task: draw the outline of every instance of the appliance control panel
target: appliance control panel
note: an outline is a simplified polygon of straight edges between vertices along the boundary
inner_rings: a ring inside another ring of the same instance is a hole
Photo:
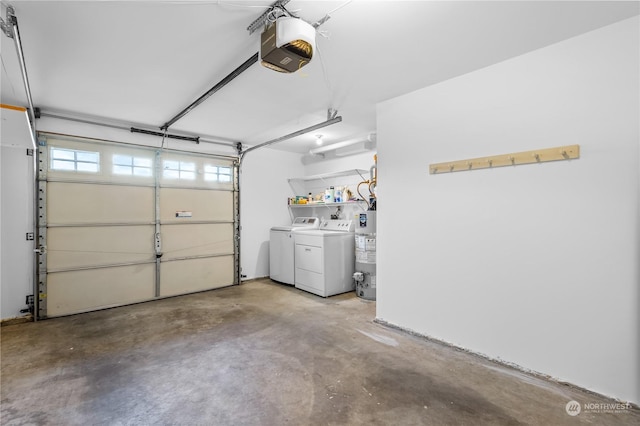
[[[352,220],[328,220],[324,221],[320,227],[321,230],[333,231],[352,232],[354,231],[354,224]]]
[[[294,220],[292,225],[295,227],[303,227],[318,228],[320,223],[320,220],[316,217],[296,217]]]

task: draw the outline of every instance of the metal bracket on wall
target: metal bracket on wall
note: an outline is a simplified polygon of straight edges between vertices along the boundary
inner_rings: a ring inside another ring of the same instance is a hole
[[[578,159],[580,155],[580,149],[579,145],[570,145],[557,147],[499,155],[460,160],[450,162],[434,163],[429,165],[430,174],[436,174],[490,168],[557,161],[574,159]]]
[[[160,197],[160,178],[162,171],[161,161],[162,161],[162,150],[156,150],[155,155],[154,191],[154,236],[155,264],[155,272],[154,297],[160,297],[161,291],[161,259],[163,254],[162,250],[161,235],[161,220]]]
[[[34,287],[34,316],[35,320],[47,318],[47,249],[47,177],[48,151],[45,138],[40,137],[38,140],[38,160],[36,192],[37,206],[37,247],[34,251],[36,266],[36,284]]]
[[[234,269],[235,273],[234,284],[240,284],[242,278],[240,253],[241,243],[241,239],[240,212],[240,160],[235,160],[233,166],[233,179],[234,188],[233,192],[234,226]],[[238,149],[240,153],[242,144],[238,142]]]

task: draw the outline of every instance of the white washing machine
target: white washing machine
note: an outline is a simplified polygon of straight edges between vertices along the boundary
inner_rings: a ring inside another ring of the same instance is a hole
[[[326,297],[355,290],[355,285],[352,277],[354,272],[355,262],[355,240],[354,225],[351,220],[329,220],[322,223],[319,229],[312,230],[300,229],[293,231],[295,235],[295,287],[320,296]]]
[[[294,274],[295,270],[294,261],[294,251],[295,253],[294,238],[292,232],[297,229],[317,229],[320,224],[320,220],[316,217],[299,217],[294,219],[292,225],[272,227],[270,231],[270,279],[290,285],[294,285]]]

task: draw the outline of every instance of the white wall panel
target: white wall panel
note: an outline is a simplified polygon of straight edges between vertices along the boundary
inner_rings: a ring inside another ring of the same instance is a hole
[[[26,241],[26,232],[34,232],[33,221],[33,157],[26,156],[26,148],[19,146],[8,146],[4,142],[0,148],[0,237],[1,241],[0,292],[1,305],[0,310],[0,319],[19,317],[25,315],[19,310],[27,308],[26,299],[27,295],[33,294],[33,276],[34,246],[33,241]],[[3,132],[2,138],[7,137]]]
[[[241,220],[242,226],[241,239],[242,273],[248,279],[269,276],[269,232],[271,227],[291,224],[287,203],[287,198],[293,196],[292,191],[287,182],[287,178],[304,176],[304,167],[300,161],[301,155],[268,148],[254,150],[243,159],[240,178],[241,188]]]
[[[639,96],[639,21],[636,17],[386,102],[378,106],[379,189],[377,315],[381,320],[608,395],[640,403],[638,266],[639,250],[640,101]],[[428,164],[580,143],[582,156],[578,160],[429,175]],[[568,401],[558,401],[560,411]]]
[[[33,206],[34,192],[34,157],[26,155],[26,149],[34,149],[34,144],[29,126],[26,109],[3,105],[0,109],[0,320],[24,316],[20,311],[27,308],[26,297],[33,293],[33,273],[35,241],[27,241],[24,234],[34,231],[34,210]]]

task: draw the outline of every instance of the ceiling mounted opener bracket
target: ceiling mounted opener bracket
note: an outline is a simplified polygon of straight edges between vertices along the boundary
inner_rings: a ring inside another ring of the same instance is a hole
[[[13,39],[14,37],[13,31],[12,27],[16,24],[17,19],[15,15],[15,9],[9,5],[6,10],[6,18],[7,22],[0,17],[0,27],[6,36]]]
[[[269,18],[269,16],[274,10],[278,9],[288,13],[285,6],[290,0],[278,0],[270,5],[265,12],[253,21],[247,28],[251,36],[257,29],[262,27]]]

